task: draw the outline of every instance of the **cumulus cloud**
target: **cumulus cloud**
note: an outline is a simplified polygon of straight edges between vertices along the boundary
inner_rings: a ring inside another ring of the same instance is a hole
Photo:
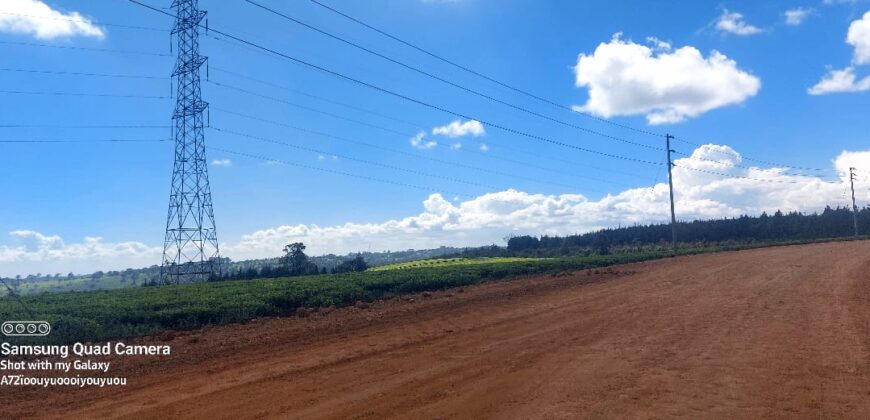
[[[98,270],[109,270],[148,266],[159,262],[162,251],[160,247],[133,241],[110,243],[106,242],[100,237],[85,237],[81,242],[67,243],[58,235],[48,235],[32,230],[18,230],[8,233],[13,244],[0,246],[0,275],[8,276],[31,273],[80,272],[92,272]]]
[[[431,149],[437,146],[437,142],[433,140],[425,140],[426,133],[420,130],[415,136],[410,139],[410,143],[412,147],[423,150]]]
[[[591,55],[580,53],[575,69],[575,86],[588,88],[589,98],[585,104],[574,109],[604,116],[645,114],[649,124],[676,123],[720,107],[741,103],[758,92],[761,85],[760,79],[738,68],[736,62],[714,49],[706,59],[695,47],[685,46],[672,51],[669,44],[658,41],[651,47],[623,40],[618,32],[609,42],[600,44]]]
[[[808,89],[808,93],[812,95],[820,95],[833,93],[854,92],[862,92],[870,89],[870,75],[859,79],[855,73],[857,66],[870,64],[870,12],[866,12],[861,19],[851,22],[847,33],[846,42],[854,48],[853,52],[852,65],[840,70],[832,69],[814,86]]]
[[[105,37],[105,30],[77,12],[64,13],[54,9],[43,2],[38,0],[1,0],[0,5],[0,32],[29,35],[39,39],[46,40],[68,37],[81,36],[97,38],[101,39]]]
[[[458,142],[451,144],[450,147],[451,150],[459,150],[462,148],[462,144],[459,142]]]
[[[325,227],[301,224],[265,229],[243,236],[238,244],[223,247],[234,258],[278,255],[283,244],[294,241],[304,241],[313,253],[335,252],[342,253],[357,251],[362,243],[381,249],[423,248],[444,245],[469,246],[499,243],[506,234],[568,234],[633,223],[667,222],[669,218],[668,186],[665,182],[647,187],[630,189],[595,200],[576,193],[554,195],[529,193],[511,189],[486,194],[463,201],[451,201],[439,194],[432,194],[423,202],[420,213],[403,218],[372,223],[354,223]],[[790,174],[783,168],[746,167],[740,154],[728,146],[708,144],[697,148],[691,156],[675,161],[674,175],[676,207],[679,218],[683,220],[728,217],[780,210],[818,211],[830,204],[835,206],[848,178],[848,166],[870,166],[870,151],[858,152],[844,151],[832,161],[840,181],[827,182],[815,177]],[[870,199],[870,193],[865,189],[857,193],[862,201]],[[699,171],[727,174],[730,178]]]
[[[833,93],[854,92],[861,92],[870,90],[870,76],[857,80],[856,76],[854,72],[854,67],[848,67],[841,70],[831,70],[815,85],[807,90],[810,95],[821,95]]]
[[[785,24],[792,26],[798,26],[802,24],[810,15],[812,11],[808,9],[801,7],[786,10],[783,14],[785,19]]]
[[[847,35],[847,43],[854,47],[853,63],[859,65],[870,64],[870,10],[864,14],[862,18],[854,21],[850,24]]]
[[[212,167],[213,166],[217,166],[226,167],[232,166],[232,161],[229,159],[216,159],[211,162]]]
[[[470,120],[463,122],[456,120],[447,125],[436,127],[432,129],[432,135],[441,135],[453,138],[470,135],[476,138],[485,134],[485,130],[482,124],[478,121],[474,120]]]
[[[724,8],[721,15],[717,19],[715,23],[715,28],[722,32],[743,36],[754,35],[763,31],[759,28],[745,22],[743,14],[735,12],[730,12]]]
[[[266,228],[241,236],[238,240],[220,244],[223,254],[235,260],[278,256],[286,243],[300,241],[306,244],[311,254],[355,252],[363,248],[378,250],[436,247],[440,245],[473,246],[500,243],[507,234],[540,234],[563,235],[634,223],[667,222],[669,218],[668,184],[662,183],[623,190],[594,200],[580,193],[538,194],[511,189],[493,192],[464,200],[432,194],[422,202],[420,210],[405,217],[367,222],[352,222],[336,225],[297,224]],[[837,175],[837,180],[827,181],[811,176],[792,174],[784,168],[750,166],[730,146],[709,144],[696,148],[690,156],[676,160],[673,172],[677,215],[682,220],[717,218],[777,211],[820,211],[827,205],[849,204],[839,201],[848,183],[848,167],[870,167],[870,151],[844,151],[831,160],[831,168]],[[12,232],[13,245],[0,246],[0,276],[38,272],[79,272],[147,266],[160,262],[161,249],[136,242],[108,243],[99,238],[86,238],[79,243],[69,244],[57,235],[46,235],[29,230]],[[857,199],[864,203],[870,200],[870,189],[856,188]]]

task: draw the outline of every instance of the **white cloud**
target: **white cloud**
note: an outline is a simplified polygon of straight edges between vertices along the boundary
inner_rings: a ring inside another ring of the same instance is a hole
[[[223,247],[234,258],[278,255],[283,244],[294,241],[304,241],[313,254],[332,252],[343,253],[356,251],[361,243],[371,244],[373,249],[398,249],[435,247],[441,245],[469,246],[499,243],[506,234],[568,234],[633,223],[667,222],[669,218],[668,186],[664,182],[648,187],[632,188],[594,201],[578,193],[549,195],[510,190],[489,193],[463,201],[452,202],[438,194],[432,194],[423,202],[421,212],[404,218],[370,223],[354,223],[325,227],[314,225],[290,225],[262,230],[243,236],[238,244]],[[836,206],[846,183],[849,166],[870,167],[870,151],[858,152],[844,151],[832,161],[841,182],[826,182],[815,177],[794,175],[781,168],[744,168],[740,154],[725,145],[704,145],[695,150],[691,157],[675,160],[674,178],[678,218],[682,220],[728,217],[780,210],[819,211],[827,205]],[[730,178],[699,172],[692,169],[724,173],[739,178]],[[858,193],[861,201],[870,200],[870,193],[864,189]]]
[[[854,47],[853,63],[857,65],[870,64],[870,10],[864,14],[862,18],[851,23],[847,34],[847,43]]]
[[[436,127],[432,129],[432,135],[441,135],[453,138],[470,135],[476,138],[485,134],[485,130],[482,124],[478,121],[474,120],[470,120],[463,122],[456,120],[447,125]]]
[[[450,147],[451,150],[458,150],[462,148],[462,144],[459,142],[458,142],[451,144]]]
[[[650,47],[621,39],[621,34],[617,33],[608,43],[601,43],[591,55],[580,54],[575,68],[576,86],[589,88],[589,97],[586,103],[574,109],[602,116],[646,114],[649,124],[676,123],[719,107],[741,103],[758,92],[762,83],[758,78],[738,68],[736,62],[715,50],[706,59],[695,47],[685,46],[672,51],[661,49],[660,43],[655,52]]]
[[[483,152],[485,152],[489,151],[489,147],[487,144],[483,143],[481,143],[480,147],[479,145],[479,150]]]
[[[235,260],[278,256],[286,242],[304,241],[310,254],[355,252],[364,247],[379,250],[436,247],[440,245],[471,246],[500,243],[507,234],[545,234],[562,235],[636,223],[667,222],[669,218],[668,187],[666,181],[653,185],[627,189],[593,201],[581,193],[537,194],[510,189],[485,194],[462,201],[433,194],[423,201],[421,210],[406,217],[370,222],[352,222],[330,226],[311,224],[287,225],[262,229],[242,236],[236,241],[220,244],[223,254]],[[843,151],[830,162],[840,180],[832,182],[809,176],[794,175],[782,168],[747,167],[740,154],[728,146],[707,144],[694,150],[691,156],[676,160],[673,172],[677,215],[682,220],[718,218],[777,211],[820,211],[827,205],[848,205],[840,198],[848,183],[848,168],[852,166],[862,168],[870,167],[870,151]],[[69,244],[59,237],[22,229],[11,233],[13,245],[0,245],[0,276],[41,272],[82,272],[148,266],[160,262],[161,248],[136,242],[107,243],[98,238],[86,238],[80,243]],[[868,188],[855,188],[859,202],[866,203],[870,198]],[[728,173],[732,178],[697,171]]]
[[[820,95],[832,93],[853,92],[861,92],[870,90],[870,75],[858,80],[855,73],[856,66],[870,64],[870,12],[866,12],[861,19],[851,22],[847,33],[846,42],[854,47],[852,65],[840,70],[832,69],[814,86],[808,89],[808,93],[812,95]]]
[[[211,162],[211,165],[216,166],[227,167],[232,166],[232,161],[229,159],[216,159]]]
[[[415,136],[410,139],[410,143],[413,147],[418,149],[425,150],[431,149],[437,146],[437,142],[433,140],[425,140],[426,133],[420,130]]]
[[[792,26],[800,26],[809,16],[813,12],[809,9],[801,7],[786,10],[783,14],[785,19],[785,24]]]
[[[647,43],[655,47],[656,50],[661,51],[668,51],[672,49],[672,44],[669,42],[661,40],[656,37],[650,36],[646,38]]]
[[[716,30],[737,35],[744,36],[753,35],[762,32],[760,28],[754,26],[746,22],[742,14],[735,12],[730,12],[724,8],[721,15],[717,19],[715,23]]]
[[[43,234],[32,230],[17,230],[9,233],[14,245],[0,245],[0,275],[9,276],[20,274],[71,272],[89,273],[98,270],[116,270],[132,267],[142,267],[159,263],[162,250],[159,246],[149,246],[140,242],[133,241],[113,243],[104,242],[101,237],[85,237],[81,242],[68,244],[60,236]]]
[[[828,74],[814,86],[808,89],[808,93],[812,95],[821,95],[833,93],[856,92],[861,92],[870,90],[870,76],[865,77],[857,81],[853,67],[848,67],[842,70],[830,70]]]
[[[1,0],[0,5],[0,32],[31,35],[36,38],[46,40],[66,37],[81,36],[97,38],[101,39],[105,37],[105,30],[77,12],[64,13],[54,9],[43,2],[38,0]]]

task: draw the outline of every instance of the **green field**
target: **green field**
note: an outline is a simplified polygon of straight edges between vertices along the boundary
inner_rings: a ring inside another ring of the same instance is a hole
[[[403,294],[457,287],[525,275],[562,272],[656,259],[672,255],[669,251],[655,250],[612,254],[541,259],[506,258],[450,260],[426,266],[342,274],[254,280],[241,280],[157,287],[140,287],[110,290],[32,295],[20,297],[34,312],[35,319],[52,322],[52,334],[46,338],[12,339],[8,341],[20,343],[57,344],[81,341],[101,341],[155,333],[166,330],[192,329],[212,324],[223,324],[243,321],[259,317],[291,314],[299,308],[351,305],[358,301],[371,301]],[[692,247],[678,250],[681,255],[813,242],[818,241],[794,241],[787,243],[750,243]],[[0,301],[0,320],[32,319],[12,297],[2,297]]]
[[[156,333],[164,330],[197,328],[205,325],[238,322],[258,317],[291,314],[298,308],[351,305],[357,301],[371,301],[407,293],[435,290],[498,280],[514,276],[575,270],[666,257],[666,252],[643,253],[546,259],[526,259],[477,261],[472,264],[460,264],[343,274],[241,281],[230,281],[157,287],[144,287],[88,292],[74,292],[23,296],[22,300],[33,310],[37,319],[52,322],[52,333],[48,338],[18,339],[21,343],[59,344],[80,341],[100,341]],[[0,298],[0,319],[31,319],[13,298]]]
[[[442,267],[447,266],[470,265],[500,263],[510,263],[540,260],[542,259],[513,257],[497,257],[493,258],[440,258],[420,260],[385,265],[369,268],[368,271],[382,271],[429,267]]]

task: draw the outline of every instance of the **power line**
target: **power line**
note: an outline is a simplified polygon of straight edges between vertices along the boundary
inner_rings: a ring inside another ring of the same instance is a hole
[[[591,118],[598,121],[641,133],[661,137],[663,134],[619,123],[587,113],[579,111],[575,108],[563,105],[554,101],[515,87],[467,67],[416,45],[371,25],[357,18],[336,9],[317,0],[309,0],[313,3],[327,10],[365,27],[384,36],[436,59],[513,91],[560,108]],[[742,156],[747,160],[769,165],[794,169],[820,171],[824,171],[824,169],[787,165]],[[700,144],[690,142],[678,137],[674,137],[675,140],[699,147]]]
[[[290,87],[251,77],[243,74],[213,66],[212,65],[210,70],[225,73],[243,79],[268,86],[288,91],[303,96],[308,97],[328,103],[338,105],[350,109],[411,126],[421,130],[423,125],[418,123],[414,123],[353,105],[319,96],[303,91],[298,90]]]
[[[380,130],[407,138],[413,137],[413,134],[398,131],[382,126],[361,121],[303,105],[272,96],[262,94],[232,85],[214,81],[206,81],[209,83],[221,87],[237,91],[257,97],[274,101],[323,115]],[[636,174],[629,173],[608,168],[603,168],[596,166],[538,154],[509,147],[499,143],[499,147],[508,150],[512,150],[517,152],[544,159],[548,159],[576,165],[583,165],[584,167],[601,171],[610,172],[641,178],[644,178]],[[256,117],[246,116],[251,118],[258,119],[265,122],[275,122]],[[470,140],[481,144],[487,144],[479,140],[473,138]],[[394,119],[384,114],[378,114],[386,118]],[[605,180],[594,179],[605,182],[610,182]],[[225,112],[231,112],[233,111],[222,110]],[[618,182],[613,184],[620,185]]]
[[[601,122],[640,133],[660,137],[662,134],[619,123],[587,113],[579,111],[575,108],[564,105],[500,81],[490,76],[486,75],[411,43],[397,37],[327,5],[316,0],[310,0],[315,4],[391,39],[436,59],[513,91],[551,105],[592,119]]]
[[[396,41],[448,64],[485,79],[516,92],[555,106],[564,109],[610,124],[638,132],[661,137],[661,134],[615,122],[586,113],[581,112],[572,107],[568,107],[518,88],[509,85],[450,60],[397,37],[338,10],[316,0],[309,0],[313,3],[328,10]],[[337,39],[341,39],[297,20],[249,0],[244,0],[250,3],[280,15],[297,23]],[[774,166],[787,167],[793,169],[824,171],[824,169],[787,165],[745,157],[744,159]],[[680,138],[674,139],[691,145],[700,146],[700,144],[692,143]]]
[[[401,150],[386,147],[366,142],[346,138],[290,125],[274,122],[270,122],[272,123],[304,132],[348,143],[360,145],[401,155],[461,168],[524,180],[532,182],[570,188],[577,188],[576,185],[571,185],[557,182],[547,181],[506,172],[499,171],[451,161],[417,154]],[[253,137],[245,134],[224,129],[220,129],[214,128],[219,131],[243,137]],[[335,155],[332,153],[322,152],[325,154]],[[604,194],[604,191],[593,190]],[[233,114],[239,115],[237,112]]]
[[[310,107],[280,98],[262,94],[249,90],[219,82],[208,80],[207,83],[220,87],[236,91],[260,98],[269,100],[288,105],[311,112],[328,116],[334,118],[377,129],[407,137],[413,137],[413,134],[405,133],[362,121],[350,118],[340,115]]]
[[[213,110],[260,122],[293,129],[337,140],[366,145],[403,154],[410,155],[423,159],[441,162],[453,165],[454,163],[407,152],[349,139],[300,127],[293,125],[280,122],[225,109],[218,107],[211,107]],[[626,186],[625,184],[579,174],[560,171],[550,167],[534,165],[527,162],[502,157],[482,152],[477,152],[472,150],[466,152],[472,152],[484,157],[508,162],[517,165],[533,168],[567,176],[582,178],[615,185]],[[603,191],[588,189],[593,191],[607,193]],[[524,151],[517,151],[520,153],[528,153]],[[539,157],[547,158],[545,155]],[[568,185],[560,184],[563,187]]]
[[[270,100],[334,118],[369,127],[407,138],[413,137],[413,134],[398,131],[378,125],[365,122],[329,112],[303,105],[280,98],[272,96],[266,95],[236,86],[214,81],[205,81],[211,84],[264,99]],[[645,178],[644,176],[617,170],[610,168],[605,168],[555,157],[538,154],[514,148],[509,147],[499,143],[498,147],[535,157],[557,161],[574,165],[580,165],[590,169],[621,174],[639,178]],[[579,175],[575,175],[583,178],[587,178],[607,183],[618,185],[625,185],[620,183]],[[242,116],[260,120],[266,122],[281,124],[276,122],[256,117],[241,115]],[[479,140],[473,138],[470,140],[481,144],[487,144]],[[395,118],[382,114],[377,114],[383,117],[396,120]],[[225,112],[234,113],[233,111],[221,110]],[[483,154],[484,156],[491,157],[491,155]],[[353,107],[352,105],[342,104],[348,106]],[[507,161],[518,162],[514,160]]]
[[[728,161],[719,160],[696,156],[683,152],[672,150],[673,153],[683,156],[687,158],[692,159],[714,163],[721,164],[726,164],[730,165],[734,167],[745,169],[753,169],[754,167],[744,165]],[[799,174],[792,174],[801,176],[818,178],[822,179],[825,177],[821,175]],[[798,170],[791,167],[786,167],[781,169],[785,169]],[[739,156],[741,159],[745,159],[741,153]],[[712,151],[714,152],[723,153],[725,152],[717,151]],[[737,157],[732,155],[727,157]],[[770,164],[775,167],[778,165]],[[675,139],[672,136],[671,139]]]
[[[436,179],[491,189],[500,189],[497,187],[473,181],[468,181],[448,176],[430,173],[413,169],[410,169],[354,157],[352,156],[325,151],[313,148],[275,140],[222,129],[214,127],[209,127],[214,130],[259,141],[276,144],[321,155],[329,155],[352,161],[383,168]]]
[[[53,139],[45,140],[34,140],[0,139],[0,143],[28,143],[43,144],[66,143],[104,143],[108,142],[121,143],[140,143],[163,142],[173,141],[170,139],[94,139],[72,140],[57,140]]]
[[[829,171],[830,169],[817,168],[791,165],[782,164],[766,160],[755,159],[755,158],[744,156],[746,155],[741,154],[741,158],[745,160],[767,165],[798,170],[813,171]],[[686,140],[679,137],[672,137],[676,140],[681,142],[695,147],[700,147],[704,145],[697,143]]]
[[[66,125],[44,124],[0,124],[0,128],[52,128],[75,129],[164,129],[169,128],[172,126],[164,125]]]
[[[62,45],[57,45],[34,43],[11,41],[0,41],[0,44],[22,46],[38,47],[51,48],[86,51],[110,53],[140,55],[166,57],[170,57],[170,54],[148,52],[128,50],[121,50],[85,47]]]
[[[290,21],[371,54],[405,68],[472,94],[542,119],[591,134],[639,147],[655,150],[664,150],[659,147],[632,141],[567,122],[511,103],[451,81],[419,68],[402,62],[341,37],[306,23],[273,9],[250,0],[244,0],[251,4]]]
[[[410,138],[415,135],[398,131],[385,127],[361,121],[303,105],[272,96],[262,94],[248,90],[243,88],[214,81],[206,81],[209,83],[221,87],[237,91],[254,96],[285,104],[312,112],[380,130],[406,138]],[[574,165],[581,165],[587,168],[606,172],[610,172],[640,178],[645,178],[639,175],[617,170],[610,168],[604,168],[584,163],[580,163],[564,159],[534,153],[506,146],[498,142],[498,147],[535,157],[557,161]],[[382,117],[416,126],[421,126],[421,125],[397,119],[384,114],[374,113]],[[586,178],[616,185],[625,185],[620,183],[579,175],[574,175],[582,178]],[[266,122],[281,124],[276,122],[246,115],[241,116],[260,120]],[[472,138],[471,141],[484,145],[487,144],[485,142]],[[496,159],[500,158],[484,153],[480,154]],[[339,104],[356,109],[353,105],[340,103]],[[520,161],[501,158],[501,159],[516,163]],[[317,98],[329,102],[334,102],[326,98]],[[233,111],[223,110],[225,112],[234,113]],[[527,163],[519,162],[528,166],[532,166]],[[272,83],[263,81],[263,83]],[[549,168],[543,168],[545,171]]]
[[[75,96],[98,97],[128,98],[149,99],[170,99],[170,97],[164,96],[137,95],[119,94],[86,93],[70,92],[33,91],[32,91],[0,90],[0,93],[5,94],[37,95],[62,96]]]
[[[245,44],[310,68],[360,85],[394,97],[467,120],[476,120],[484,124],[503,131],[525,137],[530,139],[544,142],[605,157],[659,166],[664,165],[663,162],[652,161],[619,155],[586,148],[546,137],[529,133],[485,120],[473,117],[461,112],[455,111],[398,93],[329,69],[257,44],[219,30],[211,28],[211,31]],[[127,0],[131,2],[170,17],[177,17],[172,14],[136,0]]]
[[[33,320],[37,319],[34,314],[31,310],[21,299],[18,295],[6,282],[1,276],[0,280],[8,291],[9,295],[11,296],[21,305],[31,318]]]
[[[692,171],[720,176],[729,178],[750,180],[754,181],[787,184],[801,184],[805,183],[804,181],[764,179],[737,175],[733,175],[720,172],[703,169],[689,167],[675,164],[675,167],[681,168]],[[802,175],[790,175],[794,177],[800,177],[818,179],[814,177]],[[818,180],[822,182],[827,182],[823,180]]]
[[[0,71],[7,72],[29,73],[42,74],[62,75],[79,76],[99,77],[120,78],[145,79],[166,80],[170,78],[166,77],[141,75],[115,74],[96,73],[86,72],[58,71],[26,69],[5,68],[0,68]]]
[[[323,172],[333,174],[382,183],[432,192],[433,188],[423,187],[418,185],[402,182],[364,175],[350,173],[342,171],[282,160],[264,156],[230,150],[213,146],[210,146],[210,149],[239,156],[271,162]],[[441,189],[441,191],[455,196],[472,197],[468,195]]]
[[[3,15],[24,17],[36,19],[44,19],[66,21],[80,23],[91,24],[101,26],[122,28],[124,29],[143,30],[152,31],[167,32],[167,29],[163,28],[159,28],[138,26],[121,24],[100,22],[81,19],[73,19],[57,16],[39,16],[15,13],[7,12],[0,12]]]

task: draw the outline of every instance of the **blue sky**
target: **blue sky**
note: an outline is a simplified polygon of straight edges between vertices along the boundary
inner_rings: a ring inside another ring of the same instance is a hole
[[[787,182],[752,182],[695,172],[678,175],[678,212],[683,219],[753,213],[773,208],[811,210],[843,203],[842,169],[867,158],[867,89],[861,84],[870,70],[862,55],[863,40],[847,43],[850,26],[870,10],[869,2],[778,1],[692,2],[607,1],[559,2],[472,0],[395,1],[327,1],[333,6],[376,27],[496,79],[565,105],[576,105],[615,122],[716,146],[714,151],[676,142],[675,149],[698,158],[683,165],[750,178],[769,178]],[[326,169],[411,184],[419,188],[407,188],[209,150],[210,174],[219,238],[230,258],[277,255],[283,242],[302,238],[315,253],[493,243],[509,233],[568,233],[629,223],[667,220],[664,167],[599,156],[536,141],[482,124],[482,132],[453,137],[431,131],[459,119],[243,47],[203,35],[201,53],[210,57],[208,81],[203,71],[203,96],[211,105],[211,128],[206,133],[207,145]],[[167,128],[0,128],[0,138],[9,140],[166,139],[170,137],[170,18],[124,1],[12,0],[0,13],[0,90],[150,96],[127,98],[0,93],[0,125],[147,125]],[[0,143],[0,275],[109,269],[157,263],[162,242],[172,163],[171,142],[41,144]],[[359,79],[474,117],[575,145],[632,158],[662,162],[665,153],[607,139],[537,118],[438,82],[289,22],[243,1],[200,0],[210,26]],[[306,1],[261,1],[289,15],[443,78],[548,116],[625,140],[661,147],[664,140],[551,107],[476,77],[381,36]],[[685,66],[652,68],[632,82],[615,81],[591,65],[614,64],[604,54],[621,46],[649,48],[653,61],[695,48],[701,57]],[[643,89],[688,81],[663,95],[671,112],[683,113],[664,124],[649,125],[650,104]],[[234,115],[240,113],[404,152],[392,153]],[[780,167],[744,160],[740,156],[795,166],[822,168],[826,183]],[[28,73],[11,69],[153,76],[155,80]],[[83,29],[56,27],[69,21],[41,14],[44,6],[88,25]],[[278,140],[323,152],[311,152],[232,135],[229,131]],[[579,54],[588,56],[587,85],[577,81]],[[287,101],[369,124],[363,125],[281,103]],[[34,46],[21,43],[128,51],[136,54]],[[603,94],[605,105],[587,102],[592,88]],[[719,53],[725,64],[697,75]],[[436,141],[430,149],[415,147],[409,140],[425,131],[421,146]],[[832,78],[826,92],[807,92],[825,78]],[[398,171],[394,167],[460,180],[466,183]],[[833,76],[856,75],[849,87]],[[339,105],[335,101],[391,117],[387,118]],[[787,24],[785,11],[802,11]],[[278,99],[268,99],[240,92],[239,88]],[[169,2],[148,1],[151,5],[168,8]]]

